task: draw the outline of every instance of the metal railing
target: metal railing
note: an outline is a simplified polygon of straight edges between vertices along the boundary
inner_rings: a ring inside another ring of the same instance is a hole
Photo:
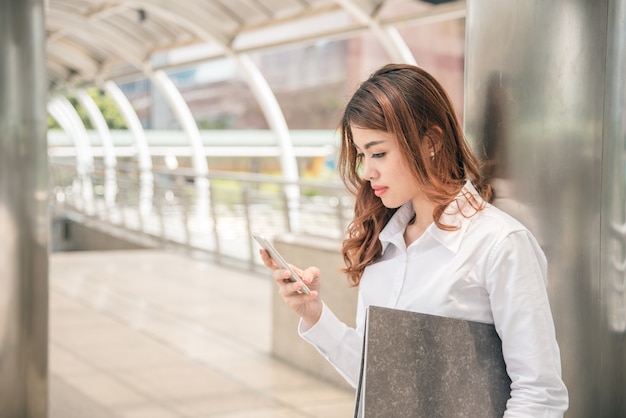
[[[211,171],[206,178],[198,179],[191,169],[162,170],[154,169],[149,173],[148,180],[136,165],[118,165],[114,171],[97,164],[89,173],[80,172],[73,161],[52,159],[50,163],[51,207],[53,217],[80,216],[82,222],[94,228],[154,247],[180,249],[193,253],[208,255],[218,262],[234,261],[239,264],[246,263],[253,270],[259,262],[250,232],[255,231],[270,237],[280,234],[291,233],[318,236],[341,240],[353,212],[353,200],[340,182],[305,180],[291,183],[276,176],[258,174]]]

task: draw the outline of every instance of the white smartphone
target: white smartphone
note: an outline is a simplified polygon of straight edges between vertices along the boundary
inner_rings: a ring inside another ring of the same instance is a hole
[[[299,280],[303,285],[300,293],[309,294],[310,292],[309,288],[304,283],[299,276],[291,267],[281,255],[274,247],[269,240],[262,235],[258,233],[252,233],[252,237],[258,242],[261,247],[268,251],[269,255],[276,263],[280,268],[284,269],[289,270],[291,274],[290,281],[294,282]]]

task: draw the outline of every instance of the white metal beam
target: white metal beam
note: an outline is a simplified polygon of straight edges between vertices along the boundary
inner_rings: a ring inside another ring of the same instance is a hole
[[[90,95],[83,89],[77,89],[76,94],[77,98],[82,105],[86,110],[91,122],[99,136],[101,140],[104,154],[103,156],[105,172],[104,196],[106,205],[109,207],[115,204],[117,191],[116,170],[117,160],[113,143],[111,137],[110,131],[105,119],[97,105]]]
[[[152,160],[148,143],[143,127],[135,111],[127,98],[116,83],[109,80],[104,83],[104,88],[116,103],[125,122],[135,141],[137,148],[138,165],[140,172],[140,196],[139,209],[141,217],[147,215],[152,211],[153,185]]]
[[[389,25],[382,25],[380,21],[366,11],[353,0],[333,0],[342,7],[358,21],[363,24],[368,26],[372,32],[378,39],[393,61],[398,62],[416,65],[416,61],[413,55],[396,28]]]
[[[188,139],[192,150],[192,166],[195,176],[194,182],[196,190],[196,215],[198,221],[207,221],[209,212],[209,195],[208,164],[204,146],[195,120],[188,106],[179,90],[164,71],[150,72],[150,78],[158,89],[162,93],[180,124]]]
[[[190,13],[190,9],[186,11],[187,3],[176,5],[176,15],[172,10],[172,4],[163,0],[156,0],[152,1],[136,1],[152,13],[158,14],[161,18],[174,20],[180,23],[181,19],[185,19],[185,26],[197,36],[207,41],[220,43],[224,49],[225,54],[236,62],[241,70],[247,83],[260,106],[271,130],[275,133],[281,150],[281,166],[284,178],[290,181],[296,181],[299,177],[296,160],[287,124],[282,111],[275,96],[266,80],[251,59],[245,54],[236,53],[230,46],[230,41],[221,34],[209,30],[201,15],[197,13]],[[293,198],[297,197],[292,190]]]
[[[73,141],[77,152],[77,169],[78,181],[74,183],[73,188],[77,190],[81,197],[80,203],[88,214],[92,213],[93,209],[93,185],[90,177],[93,172],[93,155],[88,135],[82,122],[75,109],[65,97],[59,95],[48,102],[47,107],[50,114],[68,134]]]

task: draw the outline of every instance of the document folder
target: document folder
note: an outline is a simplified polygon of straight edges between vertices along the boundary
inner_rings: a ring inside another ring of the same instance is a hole
[[[356,398],[354,418],[403,418],[502,417],[510,394],[510,379],[506,371],[500,340],[494,325],[430,315],[394,309],[370,306],[367,310],[361,370]]]

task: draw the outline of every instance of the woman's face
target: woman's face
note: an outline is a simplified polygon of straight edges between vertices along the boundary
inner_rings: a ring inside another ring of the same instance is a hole
[[[361,168],[361,175],[363,179],[369,181],[375,195],[379,197],[386,208],[396,208],[413,199],[420,198],[422,194],[418,185],[412,176],[405,156],[400,149],[396,140],[392,134],[381,131],[361,128],[353,126],[351,128],[354,143]]]

